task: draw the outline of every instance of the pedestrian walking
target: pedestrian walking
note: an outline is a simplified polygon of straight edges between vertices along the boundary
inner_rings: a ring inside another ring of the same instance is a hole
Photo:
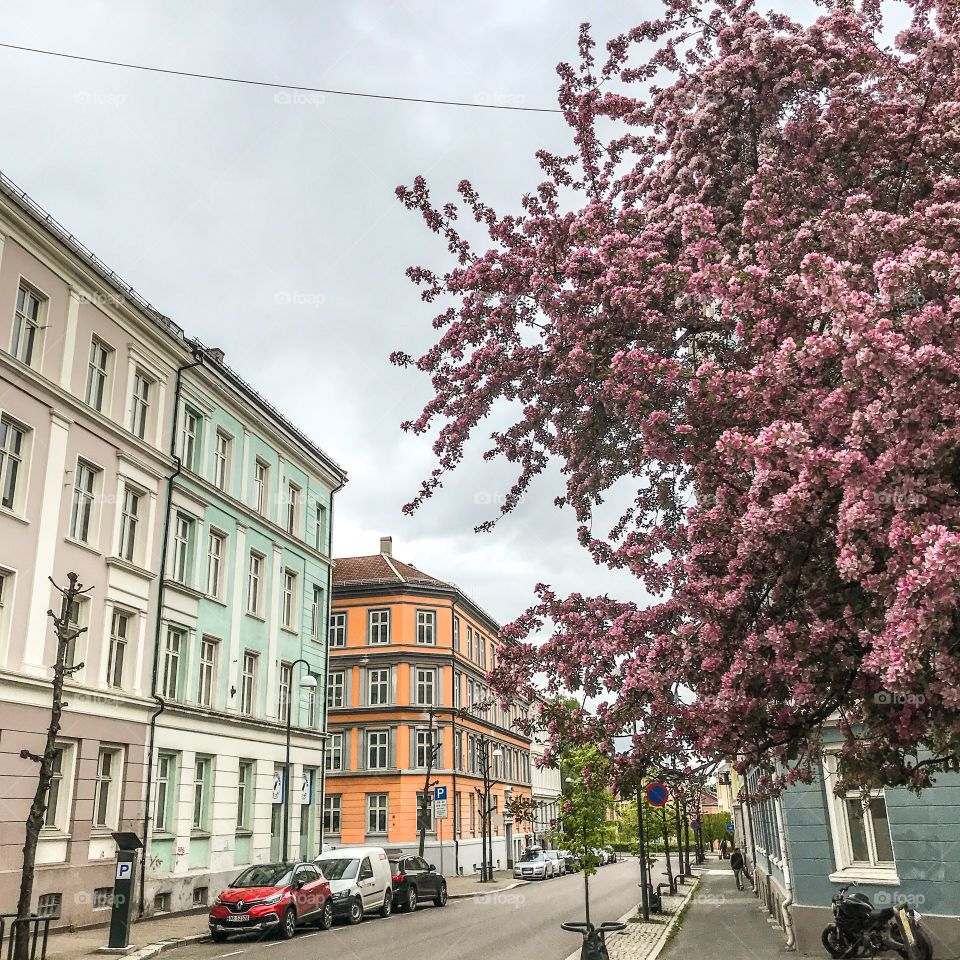
[[[733,870],[738,890],[743,890],[743,880],[745,869],[744,858],[739,848],[735,846],[732,851],[730,859],[731,869]]]
[[[727,843],[726,839],[722,839],[720,843],[720,853],[721,859],[727,859]]]

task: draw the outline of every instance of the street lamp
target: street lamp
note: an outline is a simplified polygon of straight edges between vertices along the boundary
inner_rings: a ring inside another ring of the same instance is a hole
[[[283,859],[287,860],[289,856],[289,838],[291,771],[290,755],[291,751],[291,733],[294,671],[297,665],[302,664],[309,670],[311,665],[308,661],[301,658],[290,664],[291,687],[287,694],[286,715],[286,745],[283,796]],[[300,686],[305,689],[317,689],[317,679],[309,673],[300,681]]]

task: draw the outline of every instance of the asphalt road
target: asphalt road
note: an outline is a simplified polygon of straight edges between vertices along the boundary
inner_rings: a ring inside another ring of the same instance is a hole
[[[385,920],[372,915],[355,927],[337,924],[331,930],[320,932],[305,927],[290,941],[271,939],[261,941],[236,937],[223,944],[203,942],[167,952],[163,957],[173,960],[225,960],[233,957],[259,960],[266,952],[269,960],[318,960],[332,956],[347,958],[410,960],[565,960],[581,944],[578,936],[560,930],[561,920],[583,920],[583,875],[576,874],[550,880],[526,883],[502,893],[452,900],[443,909],[422,905],[415,914],[398,913]],[[616,919],[637,904],[639,863],[631,859],[602,867],[590,880],[591,916],[594,922]]]

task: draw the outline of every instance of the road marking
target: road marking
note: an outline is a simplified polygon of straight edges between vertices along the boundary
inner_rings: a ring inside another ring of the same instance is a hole
[[[214,957],[214,960],[223,960],[223,958],[236,956],[241,954],[245,951],[239,950],[233,952],[221,954]]]

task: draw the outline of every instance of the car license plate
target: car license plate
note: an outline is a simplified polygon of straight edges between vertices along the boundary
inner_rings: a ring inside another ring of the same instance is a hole
[[[227,922],[244,922],[250,920],[250,914],[237,914],[235,915],[228,915],[226,918]]]

